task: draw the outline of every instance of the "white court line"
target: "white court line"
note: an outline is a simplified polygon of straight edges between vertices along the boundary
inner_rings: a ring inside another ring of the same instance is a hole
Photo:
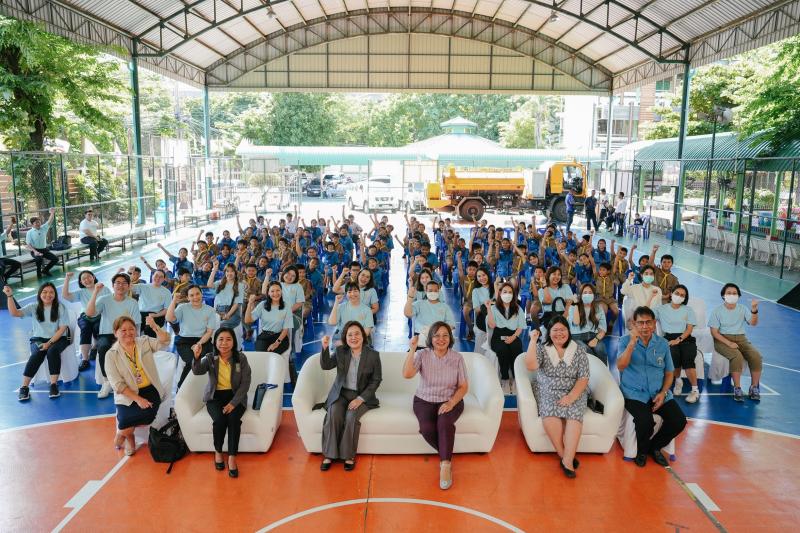
[[[516,533],[525,533],[522,529],[500,519],[479,511],[465,507],[447,503],[429,500],[405,498],[361,498],[323,505],[305,510],[286,517],[271,524],[257,531],[257,533],[264,533],[270,531],[295,520],[315,513],[350,505],[382,503],[399,503],[408,504],[425,505],[460,511],[483,519]]]
[[[18,361],[20,362],[12,363],[0,366],[0,370],[1,369],[9,367],[21,365],[22,364],[24,364],[28,361]]]
[[[129,456],[125,455],[100,481],[90,480],[65,504],[65,508],[72,508],[71,512],[51,531],[54,533],[60,532],[88,502],[113,476],[128,460]]]
[[[706,419],[694,418],[687,417],[688,420],[699,423],[705,423],[740,429],[750,430],[755,432],[759,432],[777,436],[787,437],[793,439],[800,440],[800,435],[791,434],[767,429],[759,428],[738,424],[719,421]]]
[[[800,373],[800,370],[772,364],[763,362],[761,363],[765,366],[768,366],[784,370],[793,372]]]
[[[10,433],[11,432],[47,426],[80,421],[114,417],[114,412],[109,414],[94,415],[83,417],[65,419],[32,424],[8,428],[0,429],[0,434]]]
[[[708,495],[698,484],[694,483],[686,483],[686,486],[705,507],[708,511],[713,512],[719,511],[721,510],[716,504]]]

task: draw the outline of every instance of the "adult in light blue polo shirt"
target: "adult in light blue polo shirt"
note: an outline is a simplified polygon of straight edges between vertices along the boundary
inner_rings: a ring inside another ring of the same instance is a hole
[[[30,222],[32,226],[26,233],[26,245],[36,263],[38,277],[49,275],[51,269],[58,263],[58,259],[50,250],[47,245],[47,235],[54,219],[55,212],[55,208],[50,208],[48,220],[44,223],[41,222],[41,218],[37,216],[31,218]],[[48,259],[48,263],[43,269],[42,266],[44,259]]]
[[[131,289],[131,292],[139,297],[138,302],[141,320],[142,334],[155,338],[157,337],[156,333],[150,327],[146,325],[146,316],[152,314],[157,325],[163,328],[165,324],[165,320],[166,311],[170,304],[172,299],[172,295],[168,289],[162,286],[165,279],[165,273],[159,270],[153,272],[151,284],[134,284]]]
[[[645,466],[648,453],[661,466],[669,466],[666,459],[660,451],[683,430],[687,419],[670,392],[674,367],[668,343],[664,338],[654,334],[655,328],[655,313],[647,307],[641,306],[634,311],[631,333],[620,339],[620,345],[626,348],[618,355],[617,366],[621,374],[620,385],[625,401],[625,407],[634,420],[637,442],[637,452],[635,463],[641,467]],[[654,424],[653,414],[657,414],[664,420],[659,431],[653,436]]]

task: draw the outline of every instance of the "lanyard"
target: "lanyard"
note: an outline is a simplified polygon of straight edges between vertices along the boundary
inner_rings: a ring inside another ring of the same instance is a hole
[[[605,278],[602,277],[599,279],[603,280],[603,286],[602,293],[605,294],[606,290],[607,281]]]

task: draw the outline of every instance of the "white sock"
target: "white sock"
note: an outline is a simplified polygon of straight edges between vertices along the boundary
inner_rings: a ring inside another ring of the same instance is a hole
[[[696,386],[692,386],[691,389],[692,392],[698,392],[699,394],[699,387],[695,385]]]

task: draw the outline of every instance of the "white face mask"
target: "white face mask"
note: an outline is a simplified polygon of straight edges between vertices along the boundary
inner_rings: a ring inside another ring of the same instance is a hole
[[[672,294],[671,296],[671,300],[673,304],[678,305],[682,304],[684,301],[684,297],[681,296],[676,294]]]
[[[437,291],[427,291],[426,294],[427,299],[433,301],[437,301],[439,298],[439,292]]]
[[[643,275],[642,278],[643,282],[648,284],[652,284],[654,280],[654,276],[652,275]]]
[[[594,294],[590,294],[586,293],[588,294],[582,294],[581,297],[583,303],[586,304],[590,304],[594,301],[595,297]]]
[[[726,294],[724,297],[724,301],[728,304],[735,304],[738,302],[739,296],[735,294]]]
[[[499,296],[503,302],[507,304],[511,302],[513,298],[513,294],[509,293],[503,293]]]

